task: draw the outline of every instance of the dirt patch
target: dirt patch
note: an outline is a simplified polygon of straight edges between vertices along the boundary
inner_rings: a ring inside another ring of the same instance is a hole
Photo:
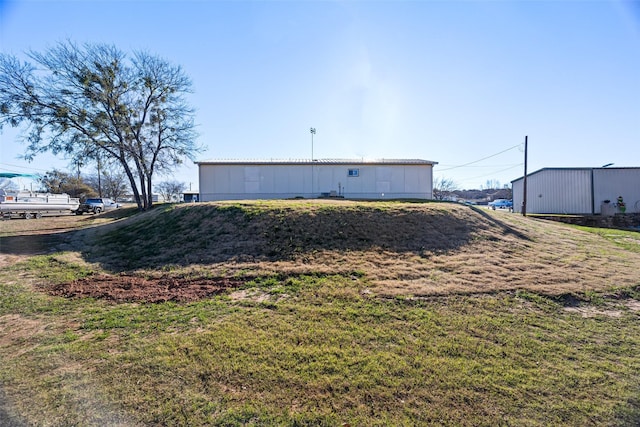
[[[230,299],[235,301],[242,300],[250,300],[256,302],[263,302],[269,299],[269,295],[267,293],[256,290],[251,290],[244,289],[236,291],[229,294]]]
[[[217,295],[243,285],[244,281],[228,278],[177,278],[165,277],[154,279],[150,279],[128,275],[97,275],[65,283],[53,285],[46,290],[51,295],[71,298],[76,297],[89,297],[109,300],[117,302],[149,302],[153,303],[170,301],[183,302],[195,301]]]
[[[14,264],[18,262],[22,261],[27,258],[26,256],[22,255],[9,255],[0,253],[0,268],[6,267]]]
[[[28,338],[41,333],[44,331],[45,327],[42,323],[36,320],[26,318],[17,314],[7,314],[9,315],[0,316],[0,347],[8,348],[18,341],[22,341]],[[31,349],[27,346],[23,346],[23,353]]]
[[[622,317],[622,310],[611,310],[599,309],[595,307],[587,306],[580,306],[578,307],[565,307],[564,309],[565,311],[579,314],[585,318],[589,318],[601,316],[616,318]]]
[[[640,311],[640,301],[632,300],[625,302],[626,307],[630,310],[635,312],[636,311]]]
[[[579,300],[576,299],[574,304],[565,304],[564,310],[568,312],[576,313],[586,318],[602,316],[617,318],[622,316],[626,312],[630,312],[634,313],[640,311],[640,301],[633,299],[624,299],[612,298],[614,299],[600,306],[594,306],[586,304],[581,304]]]

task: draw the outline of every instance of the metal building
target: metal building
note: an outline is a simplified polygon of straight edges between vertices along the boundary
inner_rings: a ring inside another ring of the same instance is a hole
[[[527,213],[550,214],[584,214],[588,215],[613,213],[618,197],[622,197],[626,206],[626,213],[640,213],[640,167],[625,167],[623,168],[544,168],[527,175]],[[514,212],[522,212],[524,182],[524,176],[512,181]]]
[[[196,162],[199,167],[199,179],[200,201],[251,199],[268,199],[342,197],[349,199],[396,199],[400,198],[431,199],[433,184],[433,167],[437,162],[418,159],[342,160],[336,159],[318,159],[316,160],[213,160]]]

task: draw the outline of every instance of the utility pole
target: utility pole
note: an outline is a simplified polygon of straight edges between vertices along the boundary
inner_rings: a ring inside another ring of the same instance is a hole
[[[527,200],[527,174],[528,140],[528,136],[525,136],[524,155],[524,170],[523,191],[522,214],[524,216],[526,216]]]

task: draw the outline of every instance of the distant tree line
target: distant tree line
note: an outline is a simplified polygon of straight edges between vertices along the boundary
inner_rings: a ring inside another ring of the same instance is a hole
[[[485,186],[482,186],[481,189],[463,190],[459,188],[458,184],[451,178],[435,178],[434,183],[433,196],[435,200],[458,200],[460,199],[472,201],[491,201],[497,199],[512,199],[512,189],[507,185],[501,186],[500,182],[496,180],[488,180]]]
[[[101,175],[80,175],[54,169],[45,173],[38,183],[40,187],[36,191],[59,194],[64,193],[82,200],[95,197],[104,197],[123,202],[132,196],[124,174],[107,170],[103,170]],[[181,195],[186,187],[185,183],[173,180],[159,182],[155,187],[155,192],[161,196],[164,201],[173,202],[181,201]]]
[[[452,194],[458,198],[471,201],[479,201],[483,200],[492,201],[498,199],[512,199],[512,192],[511,188],[486,188],[488,189],[476,190],[455,190]]]

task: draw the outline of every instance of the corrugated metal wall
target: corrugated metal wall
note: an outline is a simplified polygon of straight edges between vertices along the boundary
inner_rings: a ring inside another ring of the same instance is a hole
[[[616,203],[618,196],[622,196],[627,207],[626,212],[631,213],[640,212],[640,168],[551,168],[539,170],[527,176],[527,213],[554,214],[602,214],[602,202],[609,199],[612,204]],[[523,197],[524,180],[521,178],[512,182],[514,212],[521,212]]]
[[[202,201],[245,199],[268,199],[302,197],[309,198],[319,197],[323,193],[343,194],[345,198],[362,199],[414,198],[432,199],[432,165],[329,165],[325,164],[305,165],[272,165],[224,164],[220,165],[201,164],[199,168],[200,197]],[[349,176],[349,169],[358,169],[358,176]]]
[[[617,197],[622,196],[626,206],[626,213],[635,213],[640,212],[640,168],[603,168],[599,169],[594,169],[594,191],[595,209],[596,213],[601,213],[601,207],[604,200],[610,200],[611,203],[616,203]]]
[[[527,176],[527,213],[584,214],[590,214],[592,210],[591,179],[591,169],[543,169]],[[513,182],[514,211],[521,212],[523,196],[523,179]]]

